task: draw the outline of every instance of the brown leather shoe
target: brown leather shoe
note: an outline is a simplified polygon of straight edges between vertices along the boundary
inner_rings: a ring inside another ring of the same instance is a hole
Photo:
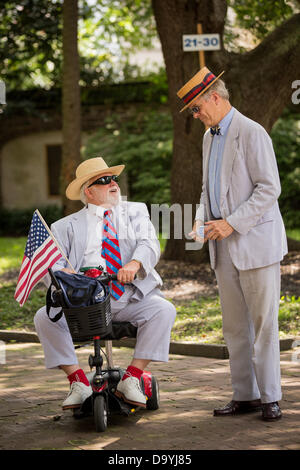
[[[262,419],[266,421],[272,421],[280,419],[282,415],[278,402],[272,402],[270,403],[263,403],[262,406]]]
[[[258,399],[257,400],[247,401],[237,401],[233,400],[226,405],[225,407],[217,409],[214,410],[214,416],[227,416],[253,412],[262,410],[261,409],[261,401],[262,400]]]

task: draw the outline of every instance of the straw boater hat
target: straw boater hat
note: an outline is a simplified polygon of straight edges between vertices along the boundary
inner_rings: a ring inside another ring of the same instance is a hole
[[[76,179],[71,182],[68,186],[66,190],[66,195],[68,199],[73,200],[80,200],[80,190],[83,184],[87,182],[89,179],[98,175],[100,176],[110,172],[115,175],[120,175],[126,165],[121,165],[110,167],[109,168],[103,159],[104,158],[99,157],[86,160],[79,165],[76,170]]]
[[[218,76],[216,76],[206,67],[202,67],[200,71],[191,78],[177,93],[178,97],[183,100],[185,106],[179,111],[181,112],[191,105],[198,97],[208,90],[208,88],[212,85],[223,75],[224,71]]]

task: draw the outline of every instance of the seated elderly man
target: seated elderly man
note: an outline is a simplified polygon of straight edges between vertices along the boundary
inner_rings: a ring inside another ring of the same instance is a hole
[[[128,321],[137,327],[137,341],[132,361],[118,385],[116,393],[129,403],[146,407],[146,398],[141,389],[139,380],[143,371],[150,361],[168,361],[169,346],[171,329],[175,319],[176,311],[173,305],[165,299],[159,288],[162,284],[162,280],[154,268],[160,257],[160,247],[145,204],[121,201],[118,175],[124,170],[124,164],[109,168],[102,158],[93,158],[85,161],[78,166],[75,180],[70,183],[66,191],[67,197],[72,200],[80,200],[86,205],[83,209],[54,223],[50,228],[77,273],[81,267],[102,265],[105,270],[109,265],[109,255],[103,246],[104,233],[103,228],[107,225],[116,230],[119,247],[117,247],[120,260],[117,280],[111,284],[111,306],[113,321]],[[46,368],[60,368],[67,374],[70,384],[70,391],[62,406],[64,409],[80,407],[84,400],[93,393],[84,371],[79,367],[70,333],[64,316],[55,323],[50,320],[46,312],[46,307],[42,307],[35,315],[35,327],[44,350]],[[73,271],[68,268],[66,260],[62,258],[54,265],[53,270]]]

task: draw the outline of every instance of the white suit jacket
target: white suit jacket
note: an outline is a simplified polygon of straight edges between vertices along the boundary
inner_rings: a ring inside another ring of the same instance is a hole
[[[162,281],[159,275],[154,268],[158,261],[160,256],[160,245],[156,235],[155,230],[150,220],[148,209],[144,203],[139,203],[123,201],[114,209],[116,216],[116,229],[118,234],[122,263],[124,265],[133,259],[140,261],[144,267],[138,273],[138,278],[132,282],[142,292],[143,296],[158,286],[162,285]],[[87,240],[87,209],[86,207],[77,212],[61,219],[51,225],[51,231],[77,273],[81,269]],[[53,271],[59,270],[66,267],[71,268],[63,256],[53,267]]]
[[[263,127],[235,110],[227,135],[224,150],[221,170],[220,209],[222,217],[234,228],[234,232],[227,238],[229,252],[233,263],[239,270],[245,270],[267,266],[282,260],[287,251],[287,243],[285,231],[277,200],[281,191],[278,169],[271,139]],[[203,144],[203,184],[200,205],[195,218],[207,221],[213,219],[210,209],[208,187],[208,166],[212,136],[209,129],[204,135]],[[209,241],[209,248],[212,269],[216,267],[216,241]]]

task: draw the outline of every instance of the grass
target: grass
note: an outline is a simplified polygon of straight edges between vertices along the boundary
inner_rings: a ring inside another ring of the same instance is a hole
[[[19,269],[21,264],[26,243],[26,237],[12,238],[4,237],[0,237],[0,275],[2,275],[5,271],[15,269]]]
[[[12,281],[3,283],[0,289],[0,329],[33,331],[34,329],[33,317],[37,310],[45,304],[46,288],[37,288],[32,291],[26,303],[21,308],[14,298],[16,283]]]
[[[172,332],[172,339],[176,341],[189,341],[220,344],[224,342],[222,330],[222,317],[219,297],[213,298],[202,297],[199,301],[189,301],[182,305],[176,306],[177,310],[177,317]],[[279,310],[279,332],[280,338],[299,336],[300,328],[300,297],[291,296],[282,296],[280,301]]]
[[[0,237],[0,275],[2,279],[0,283],[0,329],[17,329],[30,331],[34,330],[33,318],[36,311],[45,304],[46,289],[40,285],[32,291],[28,300],[22,308],[14,299],[15,281],[9,280],[9,272],[20,268],[26,242],[26,238],[8,238]],[[208,343],[223,343],[222,324],[222,318],[219,297],[202,297],[198,300],[190,301],[176,305],[177,317],[172,332],[172,340],[179,341],[194,341]],[[280,299],[279,316],[280,338],[299,335],[300,327],[300,298],[284,296]],[[300,228],[297,232],[300,240]]]
[[[297,229],[287,229],[286,232],[288,237],[295,240],[300,241],[300,228],[295,228]]]

